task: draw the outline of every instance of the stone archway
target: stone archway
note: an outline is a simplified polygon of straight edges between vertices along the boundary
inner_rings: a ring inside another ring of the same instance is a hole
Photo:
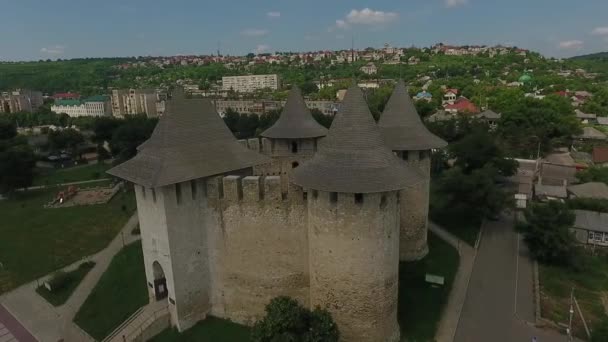
[[[162,267],[158,261],[155,261],[153,264],[154,287],[155,299],[158,301],[164,299],[168,296],[168,292],[166,284],[166,278]]]

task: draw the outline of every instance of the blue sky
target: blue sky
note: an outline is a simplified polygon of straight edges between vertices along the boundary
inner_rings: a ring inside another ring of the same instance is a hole
[[[222,0],[218,1],[200,0],[143,1],[136,0],[3,0],[2,8],[0,60],[28,60],[82,57],[194,54],[207,54],[215,52],[219,41],[223,54],[242,54],[258,51],[302,51],[350,48],[353,35],[357,49],[372,46],[378,47],[388,43],[399,46],[428,46],[437,42],[456,44],[508,44],[539,51],[545,55],[563,57],[593,52],[608,51],[608,0],[602,0],[372,0]]]

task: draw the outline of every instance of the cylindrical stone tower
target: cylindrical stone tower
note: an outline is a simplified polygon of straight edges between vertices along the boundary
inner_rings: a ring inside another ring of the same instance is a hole
[[[400,334],[397,316],[399,257],[399,222],[398,191],[420,181],[420,177],[397,158],[385,144],[359,88],[354,85],[349,88],[340,110],[336,116],[327,136],[321,143],[314,157],[294,171],[293,181],[307,190],[308,206],[308,226],[310,269],[310,295],[312,307],[319,306],[328,310],[338,325],[342,341],[367,341],[371,342],[398,341]]]
[[[448,144],[438,137],[429,132],[421,120],[402,80],[400,80],[394,90],[378,123],[388,146],[414,170],[416,170],[421,174],[423,181],[413,187],[401,191],[400,196],[401,218],[400,249],[400,260],[405,261],[419,260],[428,254],[427,236],[428,232],[428,220],[430,181],[431,150],[444,147]]]
[[[318,123],[314,119],[306,105],[305,101],[298,86],[293,86],[288,96],[287,100],[279,118],[275,124],[261,133],[262,141],[262,152],[272,158],[271,164],[259,169],[264,171],[256,173],[263,175],[272,175],[281,176],[283,181],[282,184],[284,190],[287,190],[288,179],[294,169],[311,158],[316,153],[319,139],[323,137],[327,134],[327,129]]]

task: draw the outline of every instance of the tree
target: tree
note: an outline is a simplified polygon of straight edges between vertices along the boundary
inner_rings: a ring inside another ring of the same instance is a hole
[[[592,331],[591,338],[590,342],[608,342],[608,319],[605,318],[599,322],[597,325]]]
[[[258,342],[337,342],[339,338],[339,331],[329,312],[318,307],[312,311],[309,310],[300,305],[296,300],[285,296],[273,298],[265,308],[266,316],[255,324],[252,331],[252,341]]]
[[[33,169],[35,165],[35,157],[25,138],[17,136],[15,127],[13,123],[2,120],[0,120],[0,193],[9,193],[18,188],[30,186],[33,179]]]
[[[550,201],[547,203],[534,203],[525,211],[525,222],[519,224],[519,228],[524,232],[524,237],[532,254],[540,261],[553,264],[566,265],[572,266],[575,253],[575,240],[570,230],[574,223],[575,217],[574,213],[568,209],[566,205],[557,201]]]
[[[602,182],[608,184],[608,168],[594,166],[582,171],[576,173],[577,178],[581,183],[596,182]]]
[[[71,151],[72,155],[76,155],[78,148],[84,141],[84,137],[80,132],[70,128],[70,129],[51,131],[48,136],[49,143],[51,150],[56,151],[67,149]]]
[[[439,194],[433,204],[433,210],[441,213],[447,217],[454,217],[465,216],[472,217],[476,216],[483,217],[496,217],[503,209],[512,205],[512,196],[503,189],[496,181],[499,174],[498,170],[490,165],[487,165],[482,168],[473,170],[470,174],[465,173],[460,167],[455,167],[446,171],[438,179],[435,191]]]
[[[449,146],[450,155],[456,159],[455,165],[460,167],[464,173],[469,174],[474,170],[480,169],[488,165],[492,166],[500,175],[508,177],[512,175],[516,172],[518,164],[512,159],[507,159],[502,149],[497,143],[495,138],[485,129],[475,129],[475,130],[457,142]]]
[[[114,133],[110,142],[110,148],[114,156],[116,156],[116,164],[127,160],[135,156],[137,147],[150,138],[151,135],[158,121],[157,119],[150,119],[142,115],[137,116],[130,116],[126,118],[124,122]]]

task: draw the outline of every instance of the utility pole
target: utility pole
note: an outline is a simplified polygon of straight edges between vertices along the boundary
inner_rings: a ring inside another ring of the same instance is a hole
[[[569,319],[568,330],[567,328],[568,340],[571,341],[572,341],[572,323],[574,311],[573,307],[574,295],[574,287],[573,285],[571,292],[570,302]]]

